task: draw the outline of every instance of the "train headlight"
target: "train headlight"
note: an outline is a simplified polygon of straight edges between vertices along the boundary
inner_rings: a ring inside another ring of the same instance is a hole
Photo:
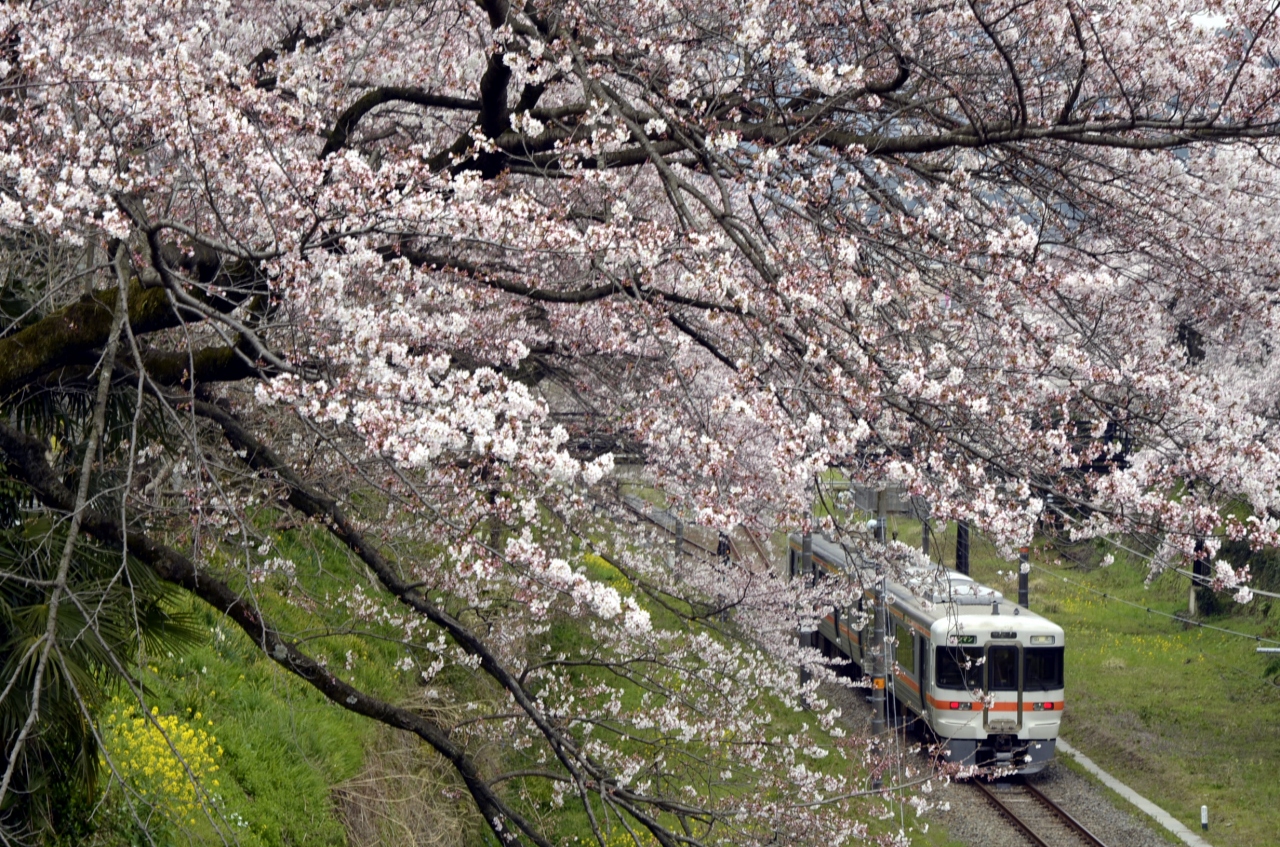
[[[1051,635],[1033,635],[1029,637],[1031,645],[1051,645],[1055,643],[1055,636]]]

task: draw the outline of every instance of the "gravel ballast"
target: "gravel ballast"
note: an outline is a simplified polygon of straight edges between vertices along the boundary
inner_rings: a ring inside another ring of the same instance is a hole
[[[1166,847],[1178,843],[1156,831],[1150,823],[1125,808],[1118,808],[1100,786],[1069,768],[1060,761],[1054,761],[1042,772],[1026,779],[1110,847]],[[1027,847],[1029,841],[974,787],[967,784],[933,782],[932,800],[945,808],[932,808],[919,820],[914,820],[914,813],[907,809],[908,825],[941,826],[953,839],[975,847]],[[864,689],[847,690],[830,687],[822,691],[831,703],[840,707],[848,730],[858,733],[869,732],[870,711]],[[926,756],[916,756],[915,767],[927,767]],[[913,733],[907,737],[907,744],[920,744]]]

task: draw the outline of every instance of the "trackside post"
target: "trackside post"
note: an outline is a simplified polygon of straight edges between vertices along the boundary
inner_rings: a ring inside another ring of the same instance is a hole
[[[1018,604],[1024,608],[1029,608],[1029,546],[1023,546],[1020,550],[1020,555],[1019,560],[1020,564],[1018,578]]]

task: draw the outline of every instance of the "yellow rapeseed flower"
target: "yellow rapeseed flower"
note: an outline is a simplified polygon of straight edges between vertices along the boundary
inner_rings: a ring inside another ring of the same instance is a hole
[[[187,724],[175,715],[161,715],[158,707],[152,707],[150,719],[140,716],[136,706],[114,700],[113,709],[104,722],[103,731],[104,745],[120,776],[140,796],[152,798],[151,802],[170,820],[179,821],[186,819],[203,801],[197,787],[206,777],[219,769],[218,762],[224,751],[205,729]],[[219,787],[217,779],[211,781],[212,787]],[[203,717],[197,712],[194,719],[199,720]]]

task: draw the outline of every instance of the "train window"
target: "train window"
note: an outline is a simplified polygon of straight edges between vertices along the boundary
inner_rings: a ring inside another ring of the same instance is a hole
[[[1024,650],[1024,689],[1046,691],[1064,688],[1064,647],[1052,647],[1050,648],[1028,648]]]
[[[959,690],[970,690],[980,688],[982,684],[981,650],[972,648],[946,647],[937,647],[936,651],[935,670],[935,680],[937,687]]]
[[[916,672],[914,654],[914,645],[912,632],[900,622],[896,626],[896,634],[897,644],[895,650],[895,659],[902,671],[915,677]]]
[[[1018,691],[1018,647],[1011,645],[995,645],[988,648],[987,660],[986,665],[988,669],[988,689],[994,691]]]

